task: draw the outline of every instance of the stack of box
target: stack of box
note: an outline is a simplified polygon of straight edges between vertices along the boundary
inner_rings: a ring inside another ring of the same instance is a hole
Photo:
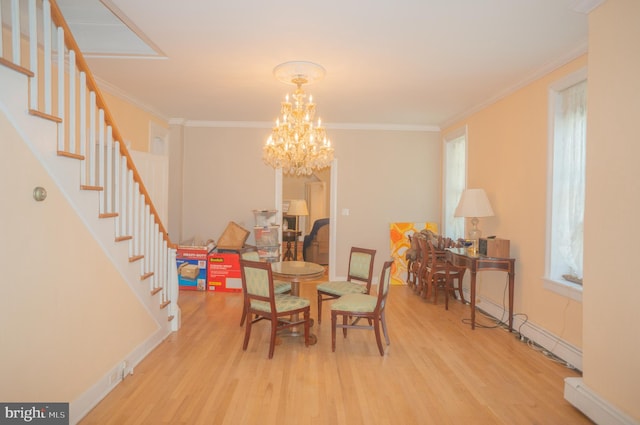
[[[280,260],[279,226],[274,220],[277,210],[253,210],[254,213],[256,224],[254,228],[254,233],[256,244],[260,258],[268,262],[276,262]]]
[[[240,226],[234,222],[229,222],[227,227],[219,239],[217,249],[209,253],[207,260],[208,265],[207,278],[207,283],[209,291],[228,292],[240,292],[242,288],[241,276],[238,251],[243,247],[250,232]]]
[[[186,242],[182,242],[178,247],[176,254],[176,263],[178,270],[178,279],[179,289],[186,290],[206,290],[207,270],[207,257],[214,247],[213,242],[203,245],[196,244],[190,241]]]

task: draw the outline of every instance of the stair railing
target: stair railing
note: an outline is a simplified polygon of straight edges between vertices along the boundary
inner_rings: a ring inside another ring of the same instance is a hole
[[[151,294],[160,293],[160,307],[169,307],[169,320],[174,317],[178,292],[175,265],[175,245],[171,241],[119,131],[87,64],[55,0],[0,0],[0,20],[2,27],[0,34],[0,64],[29,76],[29,113],[58,123],[57,152],[59,156],[77,159],[81,162],[80,189],[99,192],[99,217],[115,219],[115,242],[129,241],[129,262],[140,262],[140,279],[149,281]]]

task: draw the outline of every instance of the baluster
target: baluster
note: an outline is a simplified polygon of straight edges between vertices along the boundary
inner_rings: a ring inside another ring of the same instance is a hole
[[[57,81],[58,85],[57,98],[57,116],[62,119],[62,123],[58,124],[58,151],[65,151],[65,79],[65,56],[64,29],[61,27],[57,27],[57,40],[56,38],[57,45]]]
[[[44,113],[51,115],[52,113],[52,39],[52,33],[51,6],[49,0],[43,0],[43,40],[44,62]]]
[[[114,206],[113,211],[117,214],[115,219],[116,237],[122,236],[120,224],[121,218],[120,193],[122,186],[120,178],[121,174],[120,169],[121,163],[121,159],[119,151],[119,142],[116,141],[114,145],[115,154],[114,165],[114,184],[113,188]],[[107,198],[107,202],[110,202],[111,195]]]
[[[20,45],[21,39],[20,16],[19,4],[19,0],[11,0],[11,17],[12,39],[12,59],[15,65],[22,65],[21,60],[21,49]]]
[[[29,107],[33,110],[38,110],[38,100],[39,96],[38,83],[39,78],[38,55],[38,46],[37,17],[36,0],[29,0],[28,5],[29,38],[29,69],[33,72],[33,76],[29,79],[30,89],[29,94],[30,92]]]
[[[119,142],[111,140],[111,143],[107,143],[107,147],[101,146],[99,150],[99,155],[103,155],[103,159],[99,162],[103,165],[104,169],[100,174],[101,177],[100,186],[104,188],[105,192],[106,206],[106,211],[113,212],[113,202],[114,160],[114,149],[119,149]]]

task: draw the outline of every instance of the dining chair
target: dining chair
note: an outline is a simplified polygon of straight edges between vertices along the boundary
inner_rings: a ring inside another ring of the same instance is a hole
[[[454,293],[454,289],[458,289],[462,298],[462,291],[461,287],[462,279],[465,270],[454,266],[447,261],[445,255],[444,250],[437,250],[434,245],[432,239],[426,240],[427,256],[426,267],[423,273],[420,277],[423,281],[421,286],[425,289],[424,297],[429,298],[433,290],[433,302],[437,305],[438,289],[444,289],[445,293],[445,308],[448,309],[449,295]],[[452,286],[454,278],[458,283],[456,287]],[[462,300],[464,304],[464,298]]]
[[[305,346],[309,346],[310,310],[310,303],[308,299],[288,294],[276,294],[271,267],[271,263],[259,261],[240,259],[240,263],[242,283],[242,288],[245,294],[244,302],[247,315],[255,318],[246,322],[243,350],[246,351],[250,337],[253,324],[261,320],[269,320],[271,323],[270,342],[268,358],[273,358],[277,331],[304,325],[304,334]],[[292,316],[302,314],[302,319],[293,320]]]
[[[250,247],[245,247],[239,250],[239,254],[241,259],[253,261],[261,261],[258,251],[257,247],[249,246]],[[291,292],[291,283],[284,281],[274,280],[274,292],[277,294],[283,294]],[[246,318],[247,313],[246,306],[246,302],[243,302],[243,309],[240,324],[242,327]],[[247,294],[244,291],[243,294]]]
[[[390,345],[385,315],[387,301],[390,284],[391,268],[394,261],[386,261],[383,266],[376,296],[368,294],[357,293],[344,295],[331,304],[332,342],[332,352],[335,352],[336,338],[336,329],[342,327],[344,338],[347,338],[347,329],[372,329],[374,330],[379,351],[381,356],[385,355],[381,339],[380,330],[382,328],[386,344]],[[358,324],[358,320],[366,317],[368,324]],[[342,323],[338,323],[338,316],[342,316]]]
[[[344,295],[348,294],[357,293],[369,294],[373,275],[374,258],[377,250],[356,247],[352,247],[350,253],[347,281],[330,281],[317,285],[318,319],[318,323],[321,324],[322,308],[322,302],[339,298]]]

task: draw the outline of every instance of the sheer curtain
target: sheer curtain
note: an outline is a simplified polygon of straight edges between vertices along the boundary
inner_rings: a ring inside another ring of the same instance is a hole
[[[444,225],[443,234],[454,239],[460,238],[464,238],[464,218],[460,217],[454,217],[454,213],[463,191],[464,191],[466,178],[466,134],[453,139],[445,141],[445,147],[444,210]]]
[[[558,252],[568,269],[568,274],[581,279],[583,275],[583,232],[585,193],[586,125],[587,104],[586,99],[586,80],[560,92],[561,104],[555,130],[554,155],[554,239]]]

